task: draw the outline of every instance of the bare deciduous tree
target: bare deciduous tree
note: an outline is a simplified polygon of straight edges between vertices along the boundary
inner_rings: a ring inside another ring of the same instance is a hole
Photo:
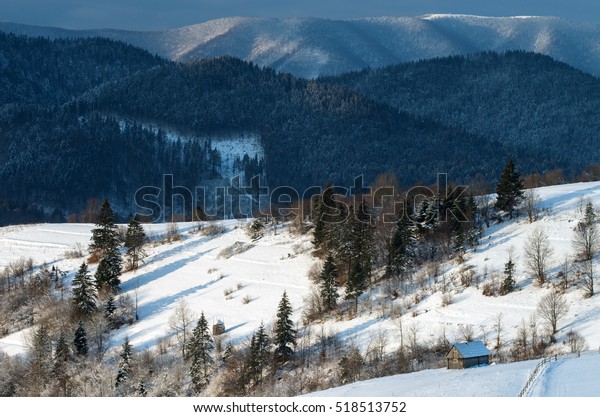
[[[185,360],[186,356],[186,349],[189,339],[189,335],[194,325],[195,319],[195,315],[185,300],[181,300],[177,305],[173,314],[169,319],[169,326],[175,333],[177,340],[180,345],[182,354],[182,359]]]
[[[571,353],[576,353],[578,354],[585,350],[587,350],[589,347],[585,339],[579,334],[573,330],[568,331],[566,341]]]
[[[573,248],[582,261],[589,261],[597,254],[600,248],[600,234],[595,224],[589,224],[582,222],[576,227],[572,242]]]
[[[550,245],[548,236],[543,228],[537,227],[529,235],[525,244],[525,264],[528,270],[537,280],[540,285],[544,283],[546,278],[546,271],[549,267],[550,259],[553,253],[552,247]]]
[[[558,321],[566,315],[568,311],[568,307],[565,296],[555,291],[552,291],[543,297],[538,304],[537,309],[540,318],[546,322],[550,328],[552,337],[556,333]]]
[[[498,349],[497,350],[501,348],[501,336],[503,328],[503,322],[502,324],[503,315],[500,311],[495,317],[495,320],[494,327],[496,331],[496,342],[495,349]]]
[[[583,282],[583,286],[585,290],[585,297],[592,297],[594,294],[594,281],[595,269],[594,259],[584,261],[580,262],[578,266],[578,275],[582,278]]]
[[[525,191],[523,205],[527,213],[528,219],[531,224],[537,219],[539,210],[539,204],[541,200],[535,189],[529,189]]]

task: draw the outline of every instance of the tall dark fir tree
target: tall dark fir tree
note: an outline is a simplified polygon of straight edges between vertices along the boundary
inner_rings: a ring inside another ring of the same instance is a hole
[[[188,354],[191,360],[190,371],[190,375],[193,388],[197,392],[201,391],[209,384],[210,370],[210,365],[214,362],[211,353],[214,348],[214,344],[209,332],[208,323],[203,312],[202,312],[197,324],[192,333],[191,339],[188,348]]]
[[[523,184],[521,174],[517,171],[513,161],[509,160],[504,169],[496,187],[497,199],[495,205],[497,209],[508,212],[510,218],[512,220],[514,211],[523,198]]]
[[[74,277],[72,283],[72,300],[77,313],[82,316],[87,316],[97,309],[97,305],[96,303],[97,299],[96,287],[94,284],[93,280],[88,271],[87,264],[84,262]]]
[[[136,270],[138,267],[140,262],[146,255],[144,247],[147,237],[143,227],[138,221],[131,219],[126,232],[124,245],[126,249],[126,256],[129,262],[130,268]]]
[[[320,285],[320,292],[323,308],[327,311],[331,311],[337,308],[337,296],[338,298],[337,285],[338,271],[332,255],[329,254],[325,262],[320,277],[321,280]]]
[[[89,246],[89,252],[98,259],[102,259],[106,254],[113,252],[117,252],[120,245],[116,223],[116,217],[107,199],[105,200],[98,214],[97,219],[96,226],[92,231],[92,235],[91,242]]]
[[[294,354],[296,343],[296,332],[293,321],[291,320],[292,308],[286,292],[284,291],[283,295],[278,307],[275,326],[275,340],[274,359],[277,364],[282,364],[294,358]]]

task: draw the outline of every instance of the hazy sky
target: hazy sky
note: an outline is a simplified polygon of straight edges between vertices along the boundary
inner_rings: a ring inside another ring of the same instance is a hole
[[[492,1],[478,0],[274,0],[75,0],[0,0],[0,21],[80,29],[85,28],[114,28],[144,30],[163,29],[193,24],[220,17],[235,16],[302,17],[310,16],[337,19],[372,16],[417,16],[429,13],[459,13],[498,16],[521,15],[546,15],[559,16],[582,21],[600,22],[600,2],[596,0],[499,0]]]

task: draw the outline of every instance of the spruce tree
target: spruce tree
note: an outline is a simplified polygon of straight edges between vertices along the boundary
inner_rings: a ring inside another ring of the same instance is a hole
[[[337,306],[337,297],[338,297],[336,280],[338,277],[338,271],[331,253],[327,258],[320,276],[321,281],[320,284],[320,293],[323,306],[326,311],[334,310]]]
[[[122,264],[120,252],[112,249],[102,257],[95,274],[96,287],[99,292],[105,292],[113,294],[117,294],[120,290],[120,286],[121,282],[120,279]]]
[[[505,263],[504,274],[505,277],[503,283],[503,294],[507,294],[513,291],[515,285],[514,274],[515,264],[510,257],[509,260]]]
[[[116,217],[107,199],[105,200],[98,214],[96,226],[92,231],[91,243],[89,246],[89,252],[94,255],[99,259],[102,259],[108,252],[117,252],[120,245],[117,229],[115,222]]]
[[[358,310],[358,298],[364,293],[367,288],[366,275],[360,262],[355,261],[351,266],[347,282],[346,281],[345,300],[355,300],[355,314]]]
[[[144,247],[147,237],[142,225],[138,221],[131,219],[127,229],[124,245],[126,249],[126,255],[131,268],[135,270],[138,268],[140,262],[146,255]]]
[[[67,386],[69,378],[68,365],[71,355],[69,347],[65,338],[62,334],[58,339],[55,350],[52,373],[52,376],[56,384],[61,390],[61,394],[66,397],[67,394]]]
[[[412,222],[405,213],[396,223],[396,227],[388,248],[388,273],[398,276],[405,274],[411,267],[414,259],[414,250],[416,243],[416,239],[414,235],[414,226]]]
[[[115,387],[118,387],[125,382],[126,382],[130,375],[132,370],[132,346],[130,343],[128,336],[126,336],[124,342],[122,346],[122,350],[119,356],[119,366],[116,378]]]
[[[88,352],[88,348],[87,335],[82,321],[79,321],[79,325],[75,332],[73,344],[74,344],[76,354],[82,356],[87,356]]]
[[[96,301],[97,297],[94,283],[88,272],[87,264],[83,262],[79,270],[75,275],[72,282],[72,293],[73,297],[72,300],[78,314],[82,316],[87,316],[96,309]]]
[[[31,364],[30,369],[37,378],[46,378],[49,374],[52,368],[52,341],[46,325],[42,323],[34,332],[32,338],[31,337],[30,351]]]
[[[516,169],[515,165],[512,160],[509,160],[504,169],[496,187],[497,199],[495,205],[497,209],[508,212],[511,220],[513,217],[513,212],[523,198],[523,185],[520,173]]]
[[[247,379],[252,382],[255,386],[259,386],[262,383],[264,370],[269,366],[270,360],[269,338],[264,327],[264,323],[261,323],[260,327],[252,336],[250,344],[250,349],[246,363],[247,375]]]
[[[274,359],[276,363],[281,364],[293,359],[296,342],[296,332],[293,321],[291,319],[292,311],[292,307],[287,296],[287,293],[284,291],[283,295],[278,307],[275,326],[275,340]]]
[[[192,333],[191,339],[188,348],[188,353],[191,360],[190,373],[191,380],[194,390],[198,392],[202,391],[209,383],[210,366],[213,362],[211,353],[214,348],[213,340],[209,332],[208,323],[205,318],[204,313],[202,313]]]
[[[585,208],[584,220],[585,226],[589,226],[596,222],[595,221],[596,219],[596,215],[594,207],[591,201],[588,201]]]

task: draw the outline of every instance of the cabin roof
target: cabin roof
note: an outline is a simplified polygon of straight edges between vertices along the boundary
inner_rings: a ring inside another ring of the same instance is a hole
[[[474,342],[462,343],[458,343],[453,345],[457,350],[463,358],[469,358],[476,357],[487,356],[491,353],[481,341],[472,341]]]

